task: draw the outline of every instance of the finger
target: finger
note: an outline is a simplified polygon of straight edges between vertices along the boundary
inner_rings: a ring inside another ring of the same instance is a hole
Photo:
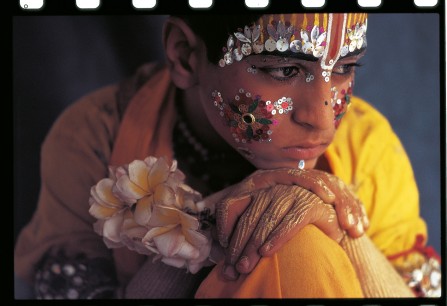
[[[359,200],[360,208],[361,206],[362,216],[362,220],[364,229],[366,230],[368,229],[370,224],[365,207],[364,208],[363,202],[362,204]]]
[[[326,181],[322,175],[318,172],[306,170],[298,169],[290,169],[286,172],[292,177],[292,180],[296,186],[298,185],[312,192],[322,199],[326,203],[332,203],[336,198],[335,194]],[[288,179],[290,180],[290,176]]]
[[[313,206],[318,203],[322,203],[320,198],[314,194],[304,189],[300,188],[295,191],[296,201],[289,211],[286,213],[281,222],[269,236],[259,251],[261,256],[270,256],[276,252],[282,245],[288,241],[306,225],[312,220],[312,216],[308,214],[312,207]]]
[[[230,265],[234,265],[239,258],[247,243],[254,231],[261,217],[264,213],[270,202],[272,195],[268,191],[262,190],[253,196],[253,203],[247,209],[240,217],[237,223],[237,225],[231,237],[226,258],[225,263]]]
[[[251,273],[258,263],[261,257],[261,256],[258,251],[259,247],[254,245],[250,243],[248,243],[246,249],[245,249],[243,254],[237,262],[235,267],[237,272],[241,274],[247,274]]]
[[[241,254],[253,232],[260,218],[271,199],[269,195],[266,191],[262,190],[253,196],[253,203],[241,216],[233,233],[228,247],[226,253],[222,274],[225,279],[231,280],[235,280],[239,275],[235,267],[235,262],[239,259]]]
[[[277,185],[270,190],[272,201],[264,213],[261,217],[252,235],[246,245],[238,262],[237,263],[236,268],[239,273],[248,273],[252,271],[260,259],[259,250],[270,234],[280,223],[285,215],[296,201],[296,195],[292,192],[290,192],[291,186]]]
[[[335,194],[335,199],[333,203],[332,203],[335,207],[339,223],[342,229],[347,231],[350,236],[355,235],[352,237],[358,237],[360,228],[357,224],[358,224],[358,219],[362,217],[362,212],[358,201],[355,195],[340,178],[326,173],[324,176],[324,181],[325,180],[329,187]]]
[[[224,248],[228,246],[228,241],[231,234],[233,228],[237,220],[250,203],[251,199],[251,195],[247,194],[236,198],[228,198],[221,202],[217,204],[216,211],[216,224],[217,234],[219,242]]]
[[[279,184],[282,185],[298,185],[313,192],[319,196],[324,202],[329,203],[333,202],[335,198],[335,195],[327,185],[326,182],[317,175],[307,170],[295,169],[287,169],[268,170],[259,170],[252,174],[248,180],[235,189],[235,193],[239,194],[261,189],[265,189]]]
[[[360,220],[362,219],[357,219],[355,224],[356,225],[346,231],[349,236],[353,238],[357,238],[363,235],[364,233],[364,229],[363,222]]]
[[[334,240],[338,243],[342,240],[345,235],[344,231],[340,227],[339,222],[338,224],[337,219],[336,212],[333,206],[328,204],[323,203],[321,204],[317,204],[314,208],[317,212],[317,219],[312,223],[315,225],[321,230],[329,237]]]

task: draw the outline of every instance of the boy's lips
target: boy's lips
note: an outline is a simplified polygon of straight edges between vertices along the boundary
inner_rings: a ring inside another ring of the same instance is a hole
[[[296,160],[310,160],[315,159],[322,155],[327,148],[327,144],[319,143],[315,144],[310,143],[306,144],[303,144],[281,148],[285,157],[290,158]]]

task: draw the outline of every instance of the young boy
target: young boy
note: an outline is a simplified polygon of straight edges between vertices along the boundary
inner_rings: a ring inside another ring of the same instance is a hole
[[[244,207],[257,204],[237,199],[237,190],[251,191],[254,199],[261,192],[273,194],[268,207],[298,207],[297,212],[306,204],[294,199],[283,200],[274,190],[275,185],[300,185],[314,192],[327,203],[335,204],[340,227],[354,237],[361,236],[365,227],[378,250],[389,256],[411,248],[418,234],[425,236],[425,226],[418,214],[417,191],[409,162],[397,138],[384,118],[365,102],[352,96],[355,65],[366,49],[366,16],[362,14],[295,14],[291,15],[231,16],[191,18],[186,16],[170,17],[166,23],[163,37],[168,67],[145,66],[134,79],[119,88],[111,86],[87,97],[69,109],[58,121],[46,141],[43,153],[43,183],[38,211],[30,225],[23,231],[16,248],[15,272],[32,282],[33,268],[37,269],[37,288],[41,297],[54,297],[58,294],[95,297],[114,291],[115,282],[107,267],[112,261],[112,255],[92,228],[93,221],[86,207],[91,186],[107,174],[107,165],[120,165],[149,156],[175,158],[191,186],[207,195],[233,185],[216,203],[221,214],[217,221],[221,244],[231,236],[238,217],[249,212]],[[337,226],[325,231],[335,239],[330,239],[312,225],[299,231],[307,223],[314,223],[324,231],[334,216],[322,205],[315,207],[310,215],[302,221],[292,220],[284,226],[286,233],[278,235],[272,230],[273,245],[269,254],[267,237],[258,242],[255,230],[237,230],[231,239],[224,267],[224,278],[238,281],[226,281],[220,277],[221,262],[211,271],[204,269],[196,275],[185,275],[184,271],[148,261],[141,268],[145,258],[124,249],[113,249],[115,268],[123,285],[133,278],[126,292],[126,297],[222,297],[351,297],[364,295],[363,281],[343,249],[336,242],[341,240]],[[66,275],[73,287],[59,293],[53,281],[63,275],[67,263],[78,268]],[[420,257],[412,256],[398,259],[397,264],[419,264]],[[258,249],[264,246],[264,254],[270,255],[284,243],[284,247],[272,256],[259,259]],[[260,218],[270,210],[264,209],[251,210]],[[236,241],[240,232],[247,245]],[[360,200],[363,204],[370,221],[365,218]],[[141,283],[141,277],[145,277],[144,287],[134,286]],[[94,284],[76,287],[77,282]],[[255,240],[248,240],[252,232]],[[81,271],[86,265],[88,273]]]

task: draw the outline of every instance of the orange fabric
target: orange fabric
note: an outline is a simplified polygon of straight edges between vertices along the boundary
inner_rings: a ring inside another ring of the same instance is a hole
[[[121,165],[129,163],[136,159],[143,159],[149,155],[161,157],[162,156],[171,161],[173,157],[172,144],[172,132],[175,121],[175,106],[174,102],[175,88],[170,81],[170,75],[168,69],[161,69],[154,74],[135,95],[130,102],[124,115],[114,146],[110,162],[111,165]],[[115,248],[113,252],[118,278],[122,284],[126,284],[139,269],[147,257],[132,251],[126,248]]]
[[[170,81],[170,72],[166,69],[161,69],[155,73],[151,79],[139,90],[129,103],[122,121],[114,146],[110,162],[111,165],[122,165],[130,162],[136,159],[143,159],[149,155],[158,156],[165,156],[168,160],[172,160],[173,155],[172,148],[172,131],[175,121],[175,113],[174,102],[175,88]]]
[[[341,247],[313,225],[307,225],[300,232],[273,256],[262,258],[255,270],[250,274],[240,276],[237,281],[232,282],[226,281],[219,275],[222,268],[222,261],[215,267],[199,288],[196,294],[196,298],[313,298],[317,297],[324,298],[340,298],[347,297],[358,298],[363,297],[361,287],[355,271],[348,257]]]

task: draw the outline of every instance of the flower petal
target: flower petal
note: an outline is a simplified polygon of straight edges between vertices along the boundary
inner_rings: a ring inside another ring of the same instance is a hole
[[[148,240],[152,240],[156,246],[159,252],[164,256],[168,257],[172,257],[176,255],[180,250],[185,239],[181,231],[179,226],[174,228],[170,228],[168,231],[167,228],[155,228],[149,231],[143,240],[146,240],[146,236],[148,236]],[[153,239],[149,239],[150,236]]]
[[[197,218],[184,212],[180,211],[178,215],[181,224],[183,229],[189,229],[196,230],[199,228],[200,224]]]
[[[137,223],[141,225],[147,225],[150,220],[152,215],[153,203],[153,196],[147,196],[142,198],[137,201],[136,206],[134,213],[134,218],[136,222]]]
[[[159,184],[155,189],[154,196],[153,194],[154,199],[154,203],[166,206],[175,206],[176,202],[176,194],[173,189],[163,184]]]
[[[120,242],[120,234],[121,228],[123,221],[123,215],[124,214],[120,213],[106,220],[103,225],[103,231],[102,235],[108,239],[114,242]]]
[[[90,206],[89,211],[90,215],[98,219],[107,219],[111,217],[120,210],[113,208],[106,207],[102,205],[101,205],[96,202],[91,198],[90,197],[89,203],[90,201]]]
[[[151,190],[156,186],[166,181],[170,173],[169,168],[164,158],[159,158],[155,163],[150,170],[148,177],[149,190],[150,189]]]
[[[186,264],[186,260],[182,258],[171,258],[164,257],[161,261],[166,264],[177,268],[184,268]]]
[[[152,168],[152,167],[155,163],[157,160],[157,158],[153,156],[149,156],[145,158],[144,161],[147,165],[148,169]]]
[[[187,259],[188,260],[192,260],[197,259],[200,255],[198,248],[195,247],[185,240],[181,243],[181,246],[177,253],[176,252],[176,256]]]
[[[187,241],[192,245],[198,248],[199,248],[204,245],[206,245],[209,241],[209,240],[206,236],[199,232],[195,230],[191,229],[188,229],[183,232]]]
[[[134,203],[139,199],[148,194],[148,192],[132,182],[128,176],[121,176],[116,183],[114,187],[114,191],[117,196],[124,201],[130,204]]]
[[[104,204],[105,206],[119,208],[123,206],[123,203],[113,193],[113,187],[115,183],[112,179],[106,178],[99,181],[96,185],[92,187],[91,191],[91,195],[95,198],[95,200],[101,204]]]
[[[132,182],[147,192],[149,189],[148,176],[150,172],[150,168],[148,168],[146,163],[143,161],[139,160],[135,160],[129,164],[128,168],[130,181]]]
[[[180,217],[181,211],[175,208],[171,207],[163,206],[158,206],[158,205],[153,207],[152,216],[148,223],[149,226],[154,227],[160,227],[170,225],[177,225],[181,223],[181,221]]]

